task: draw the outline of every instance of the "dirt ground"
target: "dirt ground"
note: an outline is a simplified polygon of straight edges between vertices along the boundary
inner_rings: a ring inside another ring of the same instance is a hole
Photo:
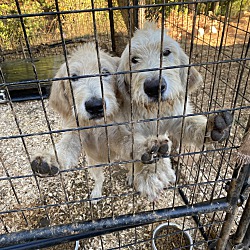
[[[39,135],[49,130],[47,120],[53,132],[61,128],[60,117],[48,107],[48,101],[31,101],[15,103],[0,104],[0,110],[1,116],[0,125],[0,235],[18,231],[81,221],[85,221],[136,213],[163,208],[173,208],[184,204],[177,190],[177,186],[184,186],[183,190],[190,202],[196,203],[226,196],[225,185],[227,181],[231,179],[236,160],[237,148],[240,145],[249,116],[250,99],[249,76],[250,61],[235,60],[250,57],[247,48],[247,42],[249,38],[249,21],[250,13],[245,13],[238,23],[237,19],[231,19],[224,29],[223,23],[200,16],[194,33],[193,46],[189,41],[192,36],[192,17],[178,16],[170,16],[166,25],[170,30],[169,34],[179,41],[188,55],[192,47],[191,63],[203,65],[197,67],[205,79],[202,87],[191,96],[196,112],[208,112],[216,110],[234,109],[234,125],[231,131],[229,142],[215,147],[228,149],[200,155],[194,159],[185,160],[181,157],[174,159],[182,163],[178,168],[180,178],[175,186],[165,190],[157,202],[151,203],[136,193],[126,182],[127,166],[121,165],[105,168],[104,198],[94,206],[88,201],[90,192],[93,186],[93,181],[89,175],[82,155],[75,170],[62,172],[59,176],[43,179],[34,177],[30,165],[30,156],[38,149],[51,147],[52,143],[50,135]],[[121,231],[80,241],[80,249],[151,249],[152,230],[160,223],[155,223],[149,225]],[[178,224],[190,233],[195,244],[193,249],[207,249],[207,245],[191,216],[169,220]],[[210,238],[217,238],[226,212],[215,213],[198,215],[207,233],[210,232]],[[48,249],[74,249],[74,242],[47,248]],[[53,139],[56,143],[60,138],[62,133],[53,133]],[[217,33],[211,33],[212,26],[216,27]],[[219,64],[211,64],[223,60],[227,62]],[[236,220],[239,220],[242,210],[240,209]],[[200,27],[204,28],[204,36],[201,35]],[[29,136],[20,138],[20,134]]]

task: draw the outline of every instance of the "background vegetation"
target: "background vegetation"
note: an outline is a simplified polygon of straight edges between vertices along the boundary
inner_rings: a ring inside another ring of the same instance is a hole
[[[60,28],[57,15],[53,14],[47,15],[48,12],[55,12],[56,10],[55,0],[18,0],[22,14],[28,14],[41,13],[44,15],[33,17],[24,17],[23,20],[29,41],[31,45],[36,45],[50,43],[61,40]],[[91,12],[85,12],[83,13],[72,13],[60,15],[64,38],[69,39],[86,35],[93,35],[94,32],[93,27],[93,16]],[[6,18],[4,19],[0,19],[0,49],[14,49],[21,45],[20,42],[24,43],[22,26],[19,18]],[[59,0],[58,2],[59,11],[86,10],[91,10],[91,0]],[[110,33],[109,28],[109,11],[97,11],[95,14],[97,29],[98,33],[103,33],[107,34]],[[17,7],[14,0],[4,0],[4,3],[0,3],[0,16],[10,16],[18,14]],[[107,7],[107,1],[103,0],[94,1],[94,8],[103,8]],[[114,11],[114,19],[122,22],[121,13],[120,11]],[[118,30],[122,28],[122,23],[115,22]]]
[[[61,39],[58,19],[57,15],[43,15],[34,17],[24,17],[23,20],[29,40],[31,45],[48,44]],[[60,15],[62,23],[63,33],[63,37],[70,39],[83,36],[87,34],[93,35],[93,17],[91,12],[73,13]],[[0,20],[0,50],[15,49],[21,46],[25,42],[23,38],[23,32],[19,18],[5,18]],[[230,16],[240,15],[240,11],[250,11],[249,0],[232,0],[230,1],[222,1],[215,3],[198,3],[198,13],[204,13],[211,11],[216,15],[225,15],[227,10],[227,4],[229,3]],[[22,14],[46,13],[56,11],[55,0],[18,0]],[[59,0],[59,10],[63,11],[91,9],[91,0]],[[109,11],[96,11],[95,16],[98,34],[99,33],[109,36],[110,32],[109,27]],[[16,3],[12,0],[2,0],[0,6],[0,16],[6,17],[18,14]],[[116,32],[122,32],[126,31],[127,22],[126,18],[125,11],[114,11],[115,29]],[[158,20],[162,12],[162,7],[155,7],[143,9],[146,19]],[[166,16],[172,10],[184,12],[190,12],[194,9],[194,5],[190,5],[169,7],[164,9]],[[107,1],[103,0],[94,1],[96,8],[100,8],[107,7]],[[138,3],[141,4],[158,4],[164,2],[161,0],[145,0]],[[113,5],[127,5],[128,0],[113,1]],[[169,0],[168,2],[175,2],[178,0]]]
[[[217,2],[209,2],[209,0],[208,1],[208,3],[198,3],[197,6],[197,10],[198,14],[208,14],[206,13],[211,12],[215,15],[226,15],[227,10],[229,10],[230,16],[235,17],[244,11],[249,11],[250,9],[250,4],[249,0],[221,0]],[[171,7],[166,8],[162,7],[151,8],[147,8],[145,12],[146,18],[146,19],[150,19],[157,20],[159,19],[164,8],[165,15],[168,15],[170,11],[174,9],[177,11],[186,12],[186,13],[190,13],[195,10],[195,5],[193,4],[185,4],[183,5],[174,5]],[[159,4],[163,2],[162,0],[147,0],[146,3],[149,4]],[[183,2],[180,0],[169,0],[168,3],[175,2]],[[192,0],[184,0],[184,2],[195,2]]]

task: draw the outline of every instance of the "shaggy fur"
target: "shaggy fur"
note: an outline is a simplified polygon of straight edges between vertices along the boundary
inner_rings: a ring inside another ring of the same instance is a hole
[[[159,117],[167,117],[183,115],[184,109],[188,71],[187,67],[177,68],[161,70],[161,82],[163,78],[166,83],[166,90],[162,93],[160,105],[158,105],[158,97],[155,99],[150,97],[145,93],[144,88],[145,82],[160,79],[160,71],[158,70],[144,72],[132,73],[131,78],[129,74],[119,75],[119,81],[121,92],[126,93],[125,98],[128,104],[124,106],[129,106],[130,100],[130,87],[131,89],[131,96],[133,104],[133,113],[134,119],[143,119],[156,118],[159,107]],[[131,53],[130,57],[131,61],[129,59],[129,49],[128,45],[122,54],[118,72],[126,71],[132,70],[152,69],[160,67],[160,55],[161,51],[168,50],[172,52],[168,55],[162,57],[162,67],[169,67],[189,64],[189,58],[180,47],[178,43],[168,36],[164,34],[163,47],[161,50],[161,30],[156,28],[154,23],[149,22],[145,25],[144,29],[136,31],[131,41]],[[207,120],[205,116],[185,117],[184,132],[182,139],[184,143],[194,143],[199,146],[203,145],[204,135]],[[182,118],[174,118],[160,122],[160,134],[165,133],[167,130],[173,138],[180,142],[181,127],[182,125]],[[195,68],[191,67],[190,70],[192,76],[189,80],[190,85],[187,89],[192,90],[202,82],[202,77]],[[185,114],[193,114],[193,109],[188,96],[187,98],[186,109]],[[134,57],[137,62],[135,63],[131,62]]]
[[[133,120],[149,119],[159,117],[179,116],[184,114],[192,114],[193,109],[187,96],[186,109],[184,113],[186,90],[193,91],[202,81],[200,74],[191,66],[188,79],[188,67],[165,69],[160,74],[159,70],[154,70],[129,74],[121,74],[118,81],[112,73],[116,72],[119,63],[118,71],[129,71],[131,66],[132,70],[159,68],[160,64],[160,53],[163,53],[162,67],[178,66],[188,64],[189,60],[176,41],[164,34],[163,46],[161,50],[161,30],[157,29],[153,23],[147,23],[144,29],[136,31],[131,41],[131,57],[129,51],[128,45],[123,53],[121,59],[115,58],[100,50],[99,54],[101,66],[98,62],[97,52],[94,44],[86,44],[75,51],[69,60],[69,75],[72,76],[71,82],[67,80],[60,80],[53,82],[49,103],[62,116],[64,128],[73,128],[78,125],[81,127],[107,123],[126,122]],[[51,150],[38,153],[34,156],[31,166],[34,172],[41,177],[57,175],[60,169],[70,168],[76,166],[82,149],[86,155],[87,163],[91,166],[110,163],[116,160],[138,160],[129,169],[128,182],[135,185],[135,189],[152,201],[157,199],[162,189],[175,181],[175,175],[168,155],[171,151],[172,139],[176,146],[180,142],[181,136],[184,144],[193,144],[201,148],[203,144],[207,121],[206,116],[194,116],[185,118],[182,126],[183,119],[179,117],[163,120],[158,123],[154,121],[121,125],[86,129],[74,132],[67,132],[56,146],[56,154]],[[95,198],[94,202],[102,196],[102,189],[104,178],[102,167],[90,167],[89,169],[95,181],[95,185],[90,197]],[[219,141],[225,137],[223,133],[230,126],[228,117],[220,117],[209,125],[212,129],[217,122],[220,126],[222,119],[227,126],[215,131],[214,138]],[[63,64],[57,73],[56,78],[68,76],[67,64]],[[90,75],[98,75],[101,71],[104,75],[102,79],[98,76],[86,77]],[[160,89],[161,95],[157,94]],[[133,113],[131,117],[131,106]]]
[[[104,114],[107,123],[113,121],[113,117],[119,111],[119,102],[117,84],[115,76],[108,74],[116,72],[118,64],[118,58],[113,57],[101,50],[99,52],[101,73],[108,75],[102,77],[103,94],[102,92],[100,76],[93,77],[77,78],[78,76],[82,76],[99,74],[98,58],[96,49],[94,43],[87,43],[73,52],[68,62],[69,66],[69,75],[75,78],[71,80],[71,85],[69,80],[60,80],[53,82],[49,102],[50,106],[60,114],[62,118],[64,128],[73,128],[77,126],[76,121],[76,115],[80,127],[100,124],[104,124]],[[35,173],[41,177],[52,176],[58,174],[59,169],[66,169],[77,165],[82,149],[86,154],[89,166],[108,162],[108,149],[105,141],[107,140],[105,128],[93,128],[95,129],[82,130],[79,132],[66,132],[56,146],[56,156],[53,149],[38,153],[33,157],[32,166]],[[95,186],[90,197],[96,198],[101,196],[101,190],[104,179],[102,168],[96,168],[94,167],[89,169],[95,181]],[[60,68],[55,77],[59,78],[68,76],[66,62]],[[119,135],[119,129],[115,129],[111,127],[107,129],[108,134]],[[126,136],[117,138],[118,143],[122,143],[126,140]],[[99,101],[99,106],[92,108],[92,104]],[[111,158],[118,154],[111,149]],[[125,131],[122,135],[126,135]]]
[[[69,75],[73,77],[70,84],[69,80],[58,80],[53,83],[49,100],[50,106],[60,114],[62,118],[64,128],[74,128],[77,126],[76,119],[80,127],[104,124],[104,114],[106,123],[121,122],[128,116],[124,114],[125,110],[122,95],[118,88],[116,77],[108,74],[116,72],[119,59],[115,58],[100,50],[99,52],[101,72],[108,75],[102,77],[103,95],[102,92],[100,76],[92,77],[85,76],[99,74],[99,70],[97,56],[97,52],[94,44],[90,43],[83,46],[75,50],[68,62],[69,66]],[[38,176],[42,177],[53,176],[59,173],[60,169],[66,169],[71,168],[77,165],[82,149],[86,155],[87,163],[90,166],[94,166],[100,164],[106,164],[115,160],[131,160],[132,142],[131,129],[127,126],[113,126],[105,128],[101,127],[72,132],[66,132],[60,141],[56,145],[56,155],[53,149],[36,153],[32,160],[32,169]],[[135,142],[135,158],[139,160],[141,155],[150,150],[153,144],[157,143],[161,144],[158,138],[154,138],[151,132],[145,131],[141,134],[140,129],[135,132],[134,138]],[[102,189],[104,178],[103,167],[89,167],[89,171],[95,181],[95,185],[90,198],[95,198],[94,203],[102,196]],[[164,154],[168,153],[171,147],[171,143],[165,134],[161,139],[164,145],[170,145],[161,148]],[[56,74],[56,78],[66,77],[68,74],[65,62]],[[135,163],[137,169],[141,166],[141,162]],[[92,108],[94,102],[94,106],[99,99],[99,106]],[[164,162],[170,163],[169,159],[159,159]],[[166,180],[165,185],[170,184]]]
[[[202,83],[202,77],[194,67],[178,67],[179,65],[189,65],[189,59],[177,42],[167,35],[163,34],[163,42],[161,45],[161,29],[157,29],[155,23],[147,22],[142,30],[137,30],[131,40],[131,51],[128,44],[122,54],[118,70],[118,72],[151,69],[150,71],[120,74],[118,78],[120,91],[123,93],[124,103],[124,107],[129,109],[132,101],[133,115],[134,120],[150,119],[160,117],[167,117],[178,116],[172,118],[159,121],[158,128],[155,130],[156,124],[148,121],[147,125],[139,124],[135,125],[135,130],[143,131],[147,130],[152,135],[161,135],[168,134],[177,147],[182,139],[183,145],[194,145],[201,149],[204,143],[204,137],[206,132],[207,118],[201,115],[185,117],[185,119],[178,117],[184,115],[193,113],[193,109],[188,95]],[[135,169],[135,178],[134,183],[137,190],[151,199],[157,198],[159,191],[169,183],[174,181],[175,177],[171,168],[171,164],[163,162],[153,170],[152,165],[142,165],[139,169]],[[224,129],[228,130],[228,124],[219,132],[224,136]],[[161,67],[163,68],[177,66],[171,69],[153,70]],[[214,129],[213,126],[209,126],[210,132]],[[124,114],[131,114],[128,109]],[[208,135],[207,142],[211,139]],[[142,128],[143,126],[148,128]]]

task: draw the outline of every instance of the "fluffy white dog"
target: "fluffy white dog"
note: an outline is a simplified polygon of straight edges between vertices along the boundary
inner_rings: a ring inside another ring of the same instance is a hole
[[[177,147],[182,139],[183,145],[194,145],[201,149],[205,141],[222,141],[228,137],[229,133],[229,128],[232,122],[232,116],[228,113],[223,113],[212,118],[208,127],[209,132],[205,138],[207,123],[207,118],[201,115],[189,116],[182,118],[183,115],[193,114],[193,109],[189,97],[189,93],[198,87],[202,81],[202,77],[194,67],[180,67],[180,65],[189,65],[189,59],[177,42],[167,35],[161,33],[161,29],[157,29],[156,24],[151,22],[146,22],[143,29],[136,31],[131,41],[131,48],[128,44],[121,56],[118,72],[126,72],[118,77],[120,90],[123,94],[125,104],[124,107],[128,109],[124,114],[130,114],[130,107],[132,106],[133,120],[152,119],[159,117],[167,118],[158,122],[148,122],[144,125],[141,123],[134,126],[136,131],[146,131],[153,136],[168,134]],[[150,165],[145,164],[135,171],[134,182],[136,189],[151,199],[155,199],[164,186],[169,183],[174,181],[173,171],[170,164],[161,165],[155,169]],[[151,162],[152,155],[144,155],[142,159],[144,163]],[[157,136],[158,144],[162,141],[161,136]]]
[[[119,100],[117,95],[118,91],[116,77],[111,74],[116,72],[119,59],[111,56],[105,52],[99,49],[100,66],[98,63],[98,57],[95,45],[94,43],[87,43],[74,51],[68,61],[69,67],[69,75],[72,77],[71,84],[69,80],[60,80],[53,82],[49,102],[50,106],[60,114],[63,121],[63,128],[73,128],[77,127],[77,120],[80,127],[104,124],[104,115],[107,123],[113,121],[113,116],[119,111]],[[38,176],[42,177],[53,176],[59,173],[59,169],[66,169],[77,165],[82,149],[86,154],[89,165],[95,165],[99,163],[108,163],[108,149],[106,144],[101,140],[107,140],[105,128],[93,128],[91,129],[64,133],[63,137],[56,145],[56,155],[53,149],[36,153],[32,160],[32,169]],[[94,167],[89,169],[95,181],[95,186],[92,192],[92,198],[101,197],[101,190],[104,179],[102,168],[96,168]],[[60,68],[55,77],[60,78],[68,76],[66,62]],[[111,149],[111,153],[112,157],[117,153]],[[108,133],[112,133],[113,128],[108,128]],[[104,74],[101,79],[99,75],[100,73]],[[90,77],[86,76],[93,75]]]
[[[99,66],[97,53],[94,43],[88,43],[74,51],[68,61],[69,69],[67,70],[66,62],[62,65],[56,75],[56,78],[62,78],[67,77],[69,72],[72,81],[62,80],[54,81],[52,85],[49,101],[50,106],[59,113],[63,121],[63,128],[71,128],[97,125],[104,124],[104,116],[107,123],[121,122],[129,116],[124,113],[127,109],[124,105],[123,98],[123,93],[119,91],[115,75],[112,74],[117,70],[119,58],[112,57],[103,51],[99,50],[100,65]],[[129,126],[124,125],[120,126],[99,127],[64,133],[63,137],[55,146],[56,151],[53,148],[36,153],[32,159],[31,165],[35,174],[41,177],[53,176],[58,174],[61,169],[66,169],[71,168],[77,165],[81,151],[85,153],[90,172],[95,181],[95,185],[91,195],[92,198],[100,198],[102,195],[102,188],[104,179],[103,168],[94,166],[100,164],[107,164],[115,160],[131,160],[132,144],[132,134]],[[160,156],[168,153],[171,147],[171,143],[166,134],[159,144],[153,134],[145,130],[141,132],[138,125],[134,135],[136,159],[140,160],[142,154],[149,150],[149,155]],[[157,152],[150,152],[152,145],[157,145]],[[164,161],[170,164],[169,159],[161,159],[160,162]],[[147,155],[148,163],[154,163]],[[140,166],[142,162],[138,161],[135,165]],[[101,80],[99,75],[100,71],[103,75]],[[167,180],[170,178],[163,178]]]

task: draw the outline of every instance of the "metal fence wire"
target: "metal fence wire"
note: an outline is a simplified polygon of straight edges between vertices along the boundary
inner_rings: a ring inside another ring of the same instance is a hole
[[[52,0],[42,1],[4,0],[0,5],[0,73],[1,77],[0,88],[0,249],[7,249],[166,249],[249,249],[250,241],[249,157],[250,97],[249,79],[250,73],[250,5],[244,0],[155,1],[151,0],[133,1],[88,1]],[[201,132],[206,129],[205,137]]]

